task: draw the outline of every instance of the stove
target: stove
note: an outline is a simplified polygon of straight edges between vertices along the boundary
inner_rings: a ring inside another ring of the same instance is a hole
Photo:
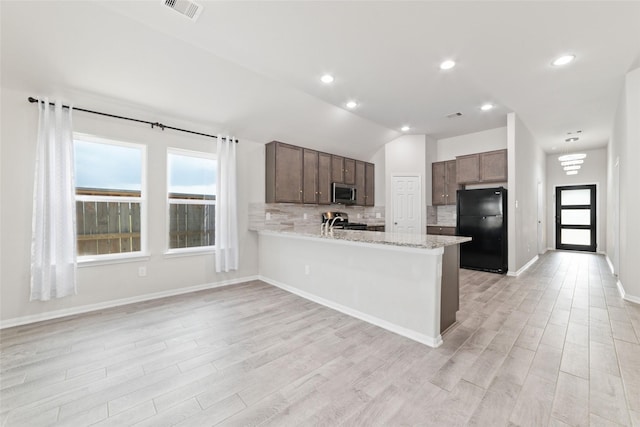
[[[322,213],[322,223],[328,222],[333,224],[333,229],[356,230],[367,230],[367,224],[363,223],[357,223],[349,222],[348,214],[344,212],[339,212],[330,211]]]

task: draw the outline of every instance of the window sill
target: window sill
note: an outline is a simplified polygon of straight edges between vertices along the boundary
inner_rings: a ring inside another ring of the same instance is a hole
[[[204,247],[185,248],[177,249],[170,249],[164,253],[164,258],[172,258],[193,256],[208,255],[213,255],[215,252],[214,246],[208,246]]]
[[[149,261],[151,255],[144,253],[135,253],[137,254],[125,255],[127,256],[120,255],[116,255],[108,256],[110,255],[100,256],[90,256],[82,257],[82,259],[78,259],[77,264],[79,268],[103,265],[127,263],[136,262],[142,262]]]

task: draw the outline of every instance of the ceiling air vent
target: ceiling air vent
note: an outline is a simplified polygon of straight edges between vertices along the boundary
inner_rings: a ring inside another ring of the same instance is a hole
[[[163,4],[195,22],[202,11],[203,7],[197,3],[193,1],[189,0],[162,0]]]
[[[457,118],[462,116],[463,114],[460,112],[456,112],[454,113],[449,114],[445,117],[452,119],[450,118]]]

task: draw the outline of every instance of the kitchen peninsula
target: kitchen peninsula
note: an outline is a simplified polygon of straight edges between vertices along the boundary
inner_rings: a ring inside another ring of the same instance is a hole
[[[458,280],[459,244],[471,240],[466,237],[341,230],[322,232],[319,226],[285,228],[253,227],[259,236],[259,269],[262,280],[303,297],[384,328],[432,347],[437,347],[442,343],[441,332],[455,322],[455,314],[458,309]]]

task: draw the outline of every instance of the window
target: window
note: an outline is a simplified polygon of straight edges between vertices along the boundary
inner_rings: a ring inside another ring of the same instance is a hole
[[[135,253],[145,252],[144,229],[145,207],[144,162],[146,154],[144,145],[126,143],[77,134],[74,137],[77,223],[77,252],[79,257]]]
[[[184,150],[170,149],[168,153],[168,194],[169,216],[169,250],[186,248],[213,247],[215,240],[215,197],[216,164],[215,157],[211,154]]]

